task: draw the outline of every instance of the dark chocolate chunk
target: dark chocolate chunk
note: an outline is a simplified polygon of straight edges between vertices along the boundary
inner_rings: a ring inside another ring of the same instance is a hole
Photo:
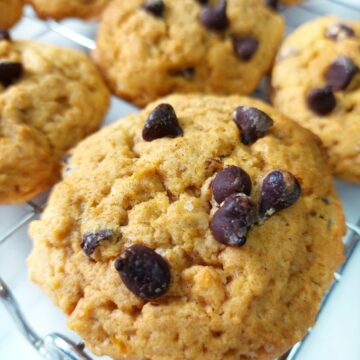
[[[273,126],[273,120],[265,113],[258,109],[252,107],[240,106],[234,111],[233,119],[241,131],[241,141],[246,145],[250,144],[254,142],[258,139],[264,136],[267,132],[269,128]]]
[[[233,48],[235,53],[238,58],[244,61],[249,61],[257,50],[259,45],[259,43],[257,39],[253,37],[241,37],[233,36],[232,38]]]
[[[326,115],[330,113],[335,108],[336,104],[336,99],[334,95],[330,86],[323,86],[325,87],[316,88],[309,91],[307,95],[307,103],[309,108],[314,112],[319,115]]]
[[[230,166],[217,173],[215,178],[212,183],[212,190],[214,197],[215,201],[220,205],[229,195],[236,193],[243,193],[247,195],[250,195],[252,187],[252,183],[250,178],[248,174],[242,169],[236,166]]]
[[[343,90],[347,88],[354,76],[360,69],[356,66],[351,58],[346,56],[338,56],[328,69],[326,73],[326,79],[327,85],[331,87],[335,91]]]
[[[217,5],[213,6],[205,6],[201,11],[200,15],[200,19],[204,26],[211,30],[220,31],[224,30],[228,27],[229,23],[226,12],[227,4],[227,0],[220,0]]]
[[[0,41],[4,40],[9,41],[11,41],[11,37],[8,31],[4,29],[0,29]]]
[[[348,26],[344,24],[338,23],[333,23],[328,26],[325,32],[325,36],[332,40],[339,41],[343,40],[345,38],[350,37],[354,37],[355,33],[353,29]]]
[[[10,85],[20,78],[23,72],[23,68],[22,64],[18,62],[4,61],[0,61],[0,81],[4,86],[8,86]]]
[[[278,8],[278,0],[264,0],[264,3],[270,8],[274,10],[277,10]]]
[[[299,198],[301,194],[301,187],[297,179],[289,172],[281,170],[273,170],[265,176],[262,182],[261,188],[260,211],[260,216],[263,218],[271,215],[276,212],[289,207],[295,203]]]
[[[145,141],[152,141],[159,138],[168,137],[174,138],[175,137],[182,136],[183,132],[180,126],[175,112],[173,108],[170,104],[160,104],[151,112],[144,126],[142,135]]]
[[[162,0],[151,0],[142,5],[142,9],[143,9],[154,16],[159,18],[163,17],[165,8],[165,6]]]
[[[115,263],[115,268],[120,274],[121,279],[127,288],[136,295],[146,300],[157,299],[168,290],[170,282],[170,268],[167,261],[153,250],[143,245],[132,245],[132,246],[124,250]]]
[[[114,233],[110,230],[100,230],[100,231],[93,233],[86,233],[83,237],[82,241],[81,246],[85,254],[90,257],[94,252],[101,242],[107,240],[111,239]]]
[[[222,205],[213,216],[210,226],[214,238],[221,243],[232,246],[243,246],[246,242],[246,237],[249,230],[258,220],[256,204],[246,194],[233,194],[226,198]]]

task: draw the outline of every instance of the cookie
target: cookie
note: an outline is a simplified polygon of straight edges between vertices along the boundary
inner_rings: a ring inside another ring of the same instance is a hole
[[[159,97],[173,92],[188,93],[194,92],[228,94],[249,94],[254,90],[262,77],[270,70],[280,41],[282,37],[284,25],[282,17],[264,4],[263,0],[220,0],[217,4],[205,5],[199,1],[191,0],[175,1],[177,0],[153,1],[136,0],[132,1],[114,0],[103,14],[97,38],[97,47],[93,56],[113,92],[137,105],[142,106]]]
[[[54,47],[29,41],[5,40],[0,41],[0,154],[0,203],[14,203],[28,200],[53,184],[59,177],[59,161],[66,151],[97,128],[106,113],[109,101],[108,91],[92,62],[83,54],[73,50]]]
[[[150,105],[142,112],[129,116],[91,136],[75,148],[64,175],[63,181],[56,185],[41,219],[30,224],[30,234],[34,246],[28,262],[31,279],[42,287],[54,301],[69,317],[68,325],[83,338],[91,351],[98,355],[108,355],[114,359],[274,359],[302,337],[313,323],[322,297],[342,259],[342,236],[344,232],[344,221],[340,202],[333,185],[329,169],[315,136],[260,101],[243,97],[223,97],[192,95],[173,95]]]
[[[333,17],[323,17],[302,26],[287,38],[281,48],[272,76],[273,102],[276,108],[316,134],[320,137],[327,150],[334,174],[339,178],[350,181],[360,183],[360,123],[359,119],[360,109],[360,22],[352,22]]]
[[[8,29],[12,27],[21,17],[22,15],[23,4],[23,0],[0,0],[0,29]]]
[[[108,4],[111,0],[93,0],[89,1],[79,0],[26,0],[31,4],[40,18],[53,18],[59,20],[69,17],[76,17],[86,19],[99,18],[103,10]]]

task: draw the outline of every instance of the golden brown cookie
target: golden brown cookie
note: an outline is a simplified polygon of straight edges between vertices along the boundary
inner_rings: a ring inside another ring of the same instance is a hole
[[[56,185],[41,219],[31,224],[30,235],[35,244],[29,259],[30,276],[69,317],[69,326],[83,338],[87,346],[97,355],[108,355],[115,359],[150,359],[154,360],[199,359],[274,359],[302,337],[313,323],[322,297],[342,259],[342,236],[345,230],[341,204],[333,186],[332,178],[317,139],[309,132],[260,101],[242,97],[227,97],[174,95],[149,105],[144,111],[127,117],[88,138],[74,149],[62,182]]]
[[[0,29],[8,29],[10,28],[21,18],[23,6],[23,0],[0,0]]]
[[[281,48],[272,76],[273,100],[274,104],[279,110],[319,136],[327,149],[334,174],[342,179],[360,183],[360,50],[360,22],[352,22],[333,17],[323,17],[302,26],[287,38]]]
[[[103,10],[108,4],[110,0],[65,0],[27,0],[34,8],[40,18],[53,18],[59,20],[69,17],[77,17],[85,19],[98,18],[100,17]]]
[[[54,183],[59,177],[59,160],[67,150],[98,127],[107,110],[109,99],[109,94],[95,67],[85,55],[74,50],[57,48],[29,41],[21,41],[1,40],[0,45],[0,191],[0,203],[13,203],[28,200]]]
[[[188,93],[195,92],[227,94],[249,94],[255,89],[262,76],[270,70],[279,44],[282,38],[284,25],[282,17],[264,4],[263,0],[233,0],[214,2],[210,5],[204,5],[194,0],[178,0],[152,1],[136,0],[132,1],[114,0],[104,13],[97,37],[97,47],[93,56],[114,93],[141,106],[161,96],[174,92]]]

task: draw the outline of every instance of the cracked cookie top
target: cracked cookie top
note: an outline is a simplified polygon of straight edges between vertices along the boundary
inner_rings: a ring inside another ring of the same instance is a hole
[[[330,16],[326,16],[303,25],[288,37],[284,42],[280,50],[272,75],[272,95],[274,106],[279,110],[320,137],[328,153],[333,173],[339,178],[353,182],[360,183],[360,38],[360,21],[349,21]]]
[[[78,145],[70,155],[63,181],[56,185],[41,219],[31,224],[30,235],[35,244],[29,259],[30,275],[69,317],[69,327],[79,333],[91,350],[98,355],[106,354],[115,359],[274,359],[302,337],[313,322],[322,297],[342,259],[341,237],[345,231],[341,205],[333,186],[332,179],[316,137],[260,101],[242,97],[227,97],[174,95],[151,104],[141,112],[127,117],[93,135]],[[253,129],[250,142],[243,142],[243,132]]]
[[[219,94],[249,94],[255,89],[262,77],[270,70],[283,35],[284,23],[282,17],[265,4],[263,0],[221,0],[217,1],[177,0],[134,0],[130,1],[114,0],[104,12],[97,36],[97,46],[93,56],[113,92],[122,97],[142,106],[162,96],[175,92],[186,93],[197,92]]]
[[[66,151],[97,128],[107,110],[109,99],[109,93],[95,67],[85,55],[74,50],[58,48],[29,41],[16,41],[3,33],[0,45],[0,203],[10,203],[28,200],[54,183],[59,177],[59,160]]]

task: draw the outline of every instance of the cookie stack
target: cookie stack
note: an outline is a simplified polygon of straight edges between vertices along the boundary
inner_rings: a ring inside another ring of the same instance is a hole
[[[95,1],[85,5],[82,1],[50,1],[30,0],[40,17],[60,19],[65,17],[100,18],[96,49],[90,59],[76,52],[13,39],[4,31],[0,43],[0,82],[1,136],[0,193],[2,203],[25,201],[57,182],[62,168],[62,180],[55,185],[41,219],[33,222],[30,227],[33,249],[29,259],[30,276],[69,317],[69,326],[81,336],[91,351],[117,359],[275,359],[303,337],[314,321],[322,298],[343,258],[342,238],[345,228],[342,206],[333,184],[332,174],[360,184],[359,66],[360,24],[329,17],[319,19],[298,29],[281,46],[284,30],[284,19],[277,10],[277,1],[252,0],[184,1],[169,0]],[[107,87],[116,95],[145,109],[105,128],[73,146],[97,128],[105,114],[109,98]],[[249,97],[263,78],[271,73],[271,95],[275,107]]]

